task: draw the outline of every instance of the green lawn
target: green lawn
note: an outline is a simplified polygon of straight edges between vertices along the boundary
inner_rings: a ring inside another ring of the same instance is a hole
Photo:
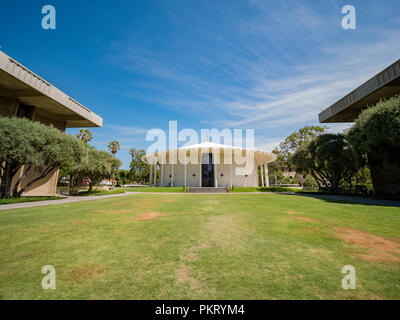
[[[128,187],[126,188],[120,188],[123,190],[133,192],[174,192],[172,193],[180,192],[184,192],[186,191],[185,188],[181,187]]]
[[[5,198],[0,199],[0,205],[6,204],[10,204],[28,202],[32,202],[50,200],[54,200],[63,199],[63,197],[55,196],[36,196],[32,197],[23,197],[17,198],[3,199]]]
[[[78,196],[98,196],[114,194],[120,194],[125,193],[125,190],[120,189],[112,190],[107,190],[95,189],[90,193],[87,192],[89,191],[81,191],[75,195]]]
[[[304,190],[299,188],[281,187],[234,187],[232,191],[233,192],[306,192],[318,192],[315,190]]]
[[[331,202],[319,199],[273,194],[225,194],[206,195],[172,194],[141,194],[67,204],[10,210],[0,212],[0,298],[5,299],[313,299],[400,299],[400,208]],[[57,273],[57,290],[43,290],[41,286],[43,265],[54,265]],[[357,290],[341,289],[342,269],[346,264],[356,267]]]

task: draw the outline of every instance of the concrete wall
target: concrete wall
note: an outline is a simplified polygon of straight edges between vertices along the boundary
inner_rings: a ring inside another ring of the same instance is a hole
[[[177,164],[173,165],[173,179],[169,176],[172,175],[172,167],[169,163],[161,166],[163,167],[163,184],[160,186],[173,186],[180,187],[184,187],[184,174],[185,166],[182,164]],[[255,164],[252,172],[247,177],[238,175],[235,174],[235,169],[241,167],[233,163],[232,168],[233,173],[232,178],[233,187],[258,187],[258,176],[257,167]],[[214,176],[215,186],[222,187],[230,187],[231,179],[231,164],[214,164]],[[186,185],[192,187],[200,187],[201,165],[189,164],[187,166],[187,181]],[[193,174],[197,175],[193,178]],[[220,177],[222,173],[224,177]]]

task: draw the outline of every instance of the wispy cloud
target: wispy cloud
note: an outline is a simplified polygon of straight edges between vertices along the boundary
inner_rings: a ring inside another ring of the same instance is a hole
[[[368,26],[355,31],[345,31],[340,28],[340,8],[332,1],[318,6],[300,4],[252,0],[251,5],[257,11],[252,16],[235,20],[235,34],[225,38],[211,35],[207,47],[197,46],[195,39],[188,39],[187,46],[191,49],[181,53],[172,43],[167,50],[155,50],[121,42],[115,42],[111,49],[111,62],[133,75],[140,75],[141,81],[128,82],[121,90],[128,97],[149,102],[178,114],[190,114],[197,117],[199,125],[213,126],[219,128],[256,128],[258,145],[270,149],[290,133],[307,124],[317,124],[319,112],[333,103],[398,58],[400,43],[392,40],[400,36],[399,31]],[[134,134],[143,134],[143,128],[113,128]],[[332,125],[330,130],[337,131],[349,125]]]

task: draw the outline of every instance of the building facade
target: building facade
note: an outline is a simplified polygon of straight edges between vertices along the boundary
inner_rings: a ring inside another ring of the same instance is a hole
[[[81,127],[102,127],[102,118],[70,97],[12,58],[0,50],[0,117],[22,117],[48,125],[51,125],[64,132],[66,128]],[[58,170],[56,170],[43,179],[32,185],[23,196],[40,196],[55,195],[57,186]],[[30,176],[24,179],[31,180],[37,174],[33,170]]]
[[[179,149],[145,155],[142,160],[150,165],[150,185],[165,187],[210,187],[221,188],[244,187],[258,187],[261,180],[261,186],[269,186],[268,173],[268,163],[272,162],[276,160],[276,155],[268,152],[245,149],[224,145],[208,142],[184,147]]]

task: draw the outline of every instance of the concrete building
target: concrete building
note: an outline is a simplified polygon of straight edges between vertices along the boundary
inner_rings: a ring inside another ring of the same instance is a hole
[[[102,127],[102,118],[97,115],[82,105],[18,62],[1,51],[0,52],[0,117],[25,117],[33,121],[37,121],[47,125],[52,125],[60,130],[65,131],[66,128],[79,127]],[[44,179],[32,185],[24,195],[38,196],[45,195],[54,195],[56,191],[58,170]],[[30,181],[32,177],[27,177]]]
[[[367,108],[374,105],[382,99],[386,99],[400,93],[400,59],[367,81],[319,114],[319,119],[321,123],[347,122],[354,122],[363,109]],[[400,194],[400,181],[393,172],[400,172],[400,169],[395,164],[386,162],[379,166],[371,167],[371,173],[374,186],[375,192],[379,194]],[[382,135],[386,134],[382,131]]]
[[[149,154],[145,155],[142,160],[150,165],[150,185],[166,187],[170,186],[189,187],[213,187],[217,188],[242,187],[259,187],[259,174],[261,175],[260,180],[262,186],[269,186],[268,173],[268,163],[272,162],[276,160],[276,155],[268,152],[245,149],[209,142],[184,147],[174,150]],[[159,175],[152,174],[158,170]]]
[[[319,121],[322,123],[349,122],[354,122],[362,110],[379,102],[381,99],[388,98],[400,92],[400,59],[370,79],[323,111],[319,115]]]

